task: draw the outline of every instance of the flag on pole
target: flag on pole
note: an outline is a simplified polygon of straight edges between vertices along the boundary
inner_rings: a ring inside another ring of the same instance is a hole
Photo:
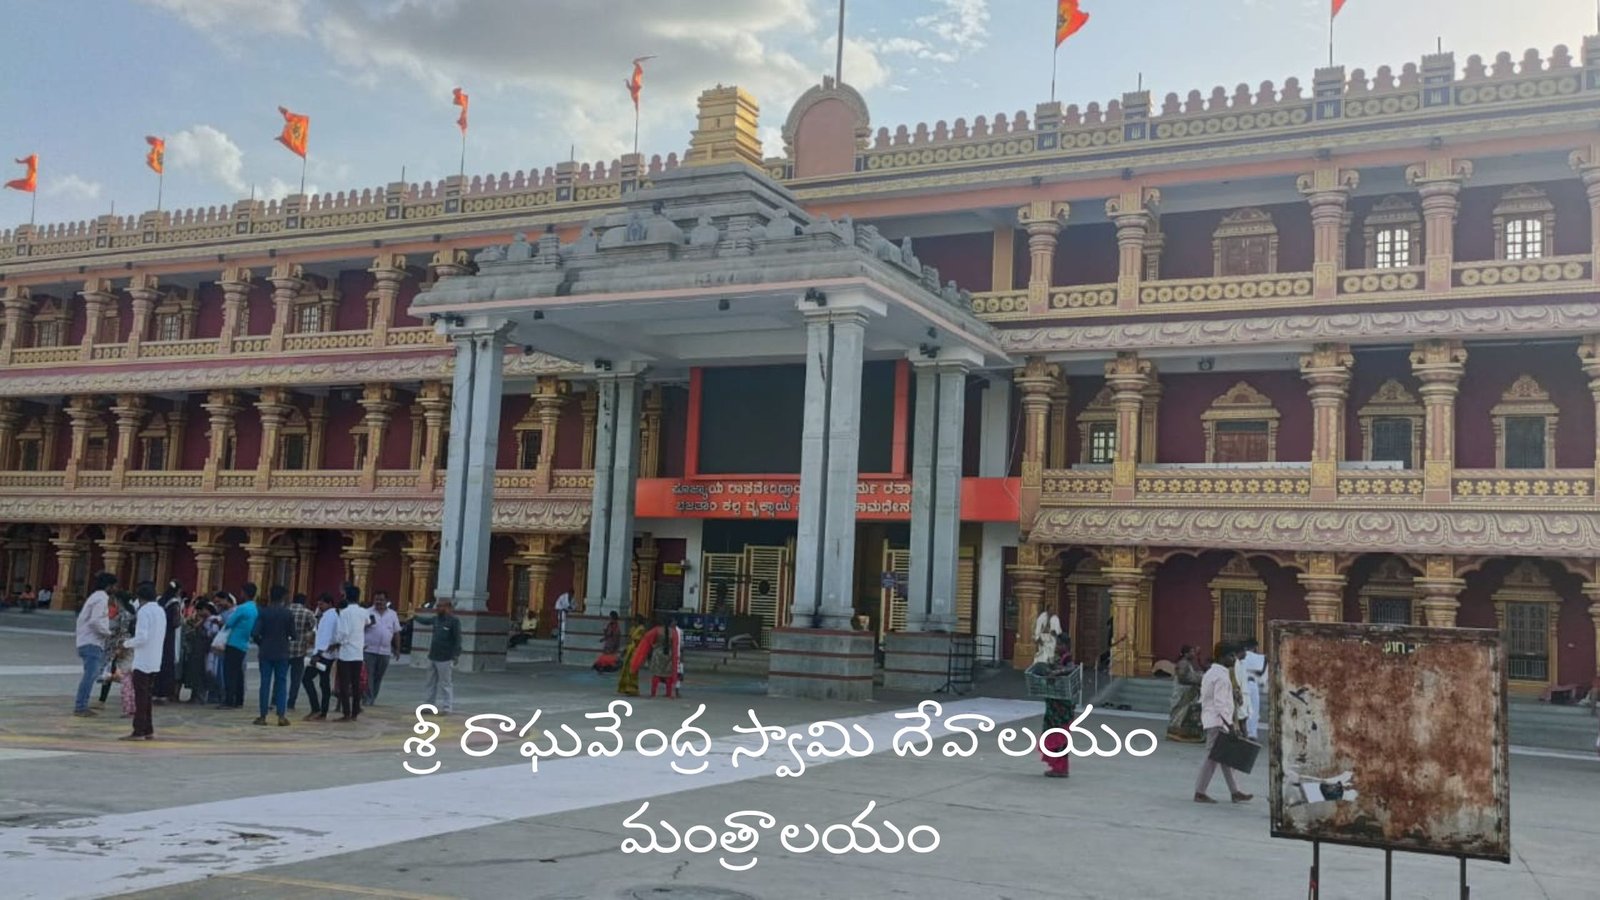
[[[37,187],[38,165],[38,154],[31,154],[24,158],[16,159],[15,162],[26,167],[25,175],[21,178],[7,181],[4,186],[9,189],[30,193],[34,193]]]
[[[1080,0],[1058,0],[1058,9],[1056,43],[1057,48],[1064,42],[1083,27],[1089,19],[1089,14],[1080,10]]]
[[[464,135],[468,128],[468,118],[469,96],[459,87],[453,88],[452,104],[460,107],[461,112],[457,120],[458,127]]]
[[[1346,0],[1331,0],[1332,7],[1330,17],[1337,16],[1345,4]]]
[[[642,62],[655,58],[650,56],[633,59],[633,75],[625,83],[637,112],[639,107],[643,76]]]
[[[304,159],[307,155],[309,124],[309,116],[291,112],[286,108],[280,105],[279,110],[285,121],[282,134],[276,139],[292,152]]]
[[[147,166],[157,174],[164,174],[164,162],[165,144],[164,139],[154,136],[146,136],[145,140],[151,148],[146,157]]]

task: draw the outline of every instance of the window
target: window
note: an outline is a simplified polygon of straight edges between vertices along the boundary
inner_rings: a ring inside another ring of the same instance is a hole
[[[40,471],[42,459],[42,440],[38,438],[19,439],[18,444],[17,471]]]
[[[1270,457],[1268,442],[1269,426],[1265,420],[1247,421],[1225,421],[1217,423],[1214,463],[1224,463],[1267,462]]]
[[[1262,640],[1266,606],[1266,586],[1250,563],[1243,556],[1233,555],[1209,584],[1213,605],[1213,642],[1242,640],[1248,638]]]
[[[1392,268],[1407,267],[1413,264],[1411,257],[1411,230],[1407,228],[1388,228],[1378,232],[1376,236],[1375,256],[1376,268]]]
[[[1507,220],[1505,224],[1504,249],[1504,259],[1512,261],[1542,258],[1543,254],[1543,222],[1536,218],[1519,218]]]
[[[167,455],[167,440],[163,437],[148,437],[142,439],[141,468],[148,471],[159,471],[166,469]]]
[[[1257,634],[1256,614],[1259,595],[1255,591],[1238,589],[1224,589],[1222,593],[1222,640],[1233,642],[1241,641],[1247,638],[1255,638]]]
[[[1545,468],[1545,440],[1546,425],[1544,417],[1521,416],[1506,418],[1505,423],[1505,469],[1536,469]]]
[[[320,333],[323,329],[323,310],[319,304],[312,303],[298,306],[296,310],[296,316],[295,329],[296,333],[305,334]]]
[[[308,436],[304,434],[286,434],[281,438],[280,467],[285,470],[305,470],[309,468],[308,461]]]
[[[1217,398],[1201,416],[1206,443],[1206,463],[1236,463],[1271,462],[1276,460],[1276,438],[1279,414],[1269,399],[1247,382],[1241,381]]]
[[[146,581],[154,582],[157,559],[154,552],[137,552],[132,555],[134,577],[131,581],[135,584]]]
[[[354,444],[353,469],[363,469],[368,454],[369,446],[369,435],[363,432],[353,434]]]
[[[538,467],[542,443],[542,432],[537,430],[520,432],[518,464],[518,468],[526,470],[536,469]]]
[[[157,316],[156,323],[156,341],[178,341],[183,339],[183,317],[177,313],[170,313]]]
[[[1269,214],[1259,209],[1248,208],[1234,211],[1226,215],[1213,234],[1214,270],[1216,276],[1243,276],[1273,273],[1277,271],[1276,262],[1278,243],[1278,232]]]
[[[1412,613],[1412,602],[1409,598],[1399,597],[1381,597],[1372,599],[1370,607],[1372,624],[1383,624],[1408,625],[1413,624]]]
[[[512,586],[511,609],[514,627],[519,624],[525,618],[531,593],[531,583],[529,567],[518,565],[512,567]],[[535,610],[535,614],[541,611]]]
[[[270,591],[273,586],[281,586],[293,593],[295,587],[297,570],[297,561],[293,556],[281,555],[273,557],[271,567],[271,580],[269,584],[259,587],[264,591]]]
[[[1116,452],[1116,425],[1112,423],[1094,423],[1090,429],[1089,440],[1090,446],[1088,462],[1093,463],[1109,463],[1114,461]]]
[[[1391,461],[1400,463],[1402,467],[1410,468],[1412,464],[1413,446],[1413,421],[1408,418],[1379,418],[1372,421],[1372,449],[1370,457],[1372,461]]]
[[[101,471],[109,468],[108,440],[103,436],[91,436],[86,441],[84,457],[81,468],[87,471]]]
[[[63,329],[61,320],[57,318],[35,321],[33,328],[34,347],[58,347],[62,345]]]
[[[1508,677],[1512,680],[1546,682],[1550,680],[1549,605],[1541,602],[1509,602],[1504,605],[1506,647],[1508,656]]]
[[[101,318],[100,332],[97,338],[97,343],[118,343],[122,340],[120,324],[120,317],[114,312],[109,311]]]

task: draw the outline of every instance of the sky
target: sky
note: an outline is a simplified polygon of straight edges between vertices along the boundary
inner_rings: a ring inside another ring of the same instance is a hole
[[[280,104],[311,117],[307,188],[315,193],[437,179],[457,172],[462,147],[450,90],[459,84],[471,99],[466,165],[468,175],[548,167],[567,159],[609,161],[632,148],[634,116],[624,83],[635,56],[655,56],[646,62],[639,141],[645,155],[686,150],[700,90],[735,83],[756,96],[767,155],[781,155],[780,125],[797,96],[834,69],[838,0],[0,0],[9,62],[0,86],[0,162],[38,152],[41,161],[37,216],[40,225],[155,209],[158,179],[144,165],[146,134],[167,138],[163,209],[230,204],[247,196],[280,197],[299,188],[302,161],[273,140],[281,130]],[[874,128],[1033,110],[1050,95],[1055,0],[847,0],[844,77],[866,97]],[[1057,98],[1066,103],[1106,102],[1143,82],[1159,101],[1167,93],[1297,77],[1309,88],[1313,69],[1327,62],[1329,0],[1081,0],[1091,21],[1059,51]],[[1596,33],[1597,0],[1349,0],[1337,21],[1336,61],[1353,69],[1414,62],[1441,42],[1458,60],[1567,44],[1576,58],[1584,35]],[[0,230],[29,221],[29,196],[0,190]],[[6,165],[0,181],[21,175],[21,166]]]

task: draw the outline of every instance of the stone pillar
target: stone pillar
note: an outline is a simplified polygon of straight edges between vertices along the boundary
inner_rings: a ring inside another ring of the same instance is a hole
[[[1118,308],[1125,311],[1137,309],[1146,263],[1147,237],[1154,223],[1154,215],[1160,203],[1160,192],[1152,188],[1138,188],[1105,201],[1107,217],[1115,224],[1119,254],[1118,285]]]
[[[279,353],[283,350],[285,336],[288,332],[294,303],[306,284],[301,266],[281,261],[275,265],[268,280],[273,284],[274,318],[268,348],[271,353]]]
[[[1301,357],[1300,364],[1302,378],[1309,384],[1308,393],[1313,413],[1313,441],[1311,471],[1311,501],[1328,502],[1337,499],[1337,475],[1339,462],[1344,458],[1346,409],[1353,357],[1346,344],[1322,343],[1314,346],[1312,353]]]
[[[79,526],[73,525],[57,526],[55,535],[50,542],[56,551],[57,566],[56,593],[59,609],[78,609],[84,598],[80,593],[78,584],[73,578],[73,570],[83,553],[81,544],[75,535]]]
[[[70,451],[64,478],[64,488],[69,489],[76,488],[78,475],[83,465],[90,430],[101,421],[101,412],[93,397],[80,395],[72,397],[64,410],[70,421],[71,437]]]
[[[377,256],[368,271],[374,276],[375,307],[373,311],[371,329],[374,347],[381,348],[387,345],[388,332],[393,326],[396,303],[401,284],[407,276],[405,255],[385,252]]]
[[[1116,429],[1116,455],[1113,463],[1112,502],[1129,502],[1135,495],[1137,465],[1139,449],[1139,431],[1144,393],[1154,375],[1154,368],[1149,361],[1141,360],[1135,352],[1118,352],[1114,360],[1106,364],[1106,379],[1111,391],[1117,416]]]
[[[382,533],[377,531],[363,530],[343,531],[343,538],[347,542],[341,551],[341,558],[348,568],[351,583],[360,590],[361,599],[364,603],[370,601],[373,595],[372,571],[379,552],[377,545]]]
[[[246,335],[248,330],[249,296],[253,274],[248,268],[234,266],[224,269],[217,285],[223,294],[223,322],[219,338],[219,352],[224,355],[233,353],[234,339]]]
[[[291,411],[286,390],[278,387],[268,387],[263,390],[256,404],[261,423],[261,445],[259,450],[256,477],[256,491],[265,491],[270,488],[271,472],[276,468],[279,454],[279,436],[283,425]]]
[[[1064,202],[1054,202],[1047,200],[1036,200],[1018,209],[1018,221],[1026,230],[1029,236],[1030,266],[1028,286],[1029,310],[1035,314],[1048,310],[1049,290],[1052,285],[1053,263],[1059,234],[1070,214],[1070,205]]]
[[[1595,471],[1596,485],[1600,485],[1600,335],[1589,335],[1580,345],[1578,352],[1585,374],[1589,376],[1589,387],[1594,400],[1597,415],[1595,433]],[[1600,261],[1600,255],[1595,258]]]
[[[469,671],[504,670],[506,618],[488,614],[488,581],[494,480],[503,385],[504,353],[509,322],[486,327],[457,329],[450,335],[456,347],[448,465],[443,508],[437,598],[451,600],[463,621],[463,648],[461,665]]]
[[[1452,267],[1454,262],[1453,236],[1462,184],[1473,174],[1472,162],[1444,157],[1434,157],[1425,162],[1408,167],[1405,173],[1408,183],[1417,188],[1420,196],[1424,223],[1426,279],[1425,286],[1429,293],[1450,291],[1453,281]]]
[[[1108,564],[1101,571],[1110,581],[1109,593],[1111,602],[1112,621],[1111,674],[1115,677],[1127,678],[1137,676],[1138,610],[1143,594],[1146,577],[1144,570],[1137,563],[1135,547],[1113,547],[1107,553]]]
[[[221,540],[224,529],[219,527],[201,526],[195,529],[196,539],[190,542],[196,568],[196,583],[190,586],[199,596],[200,591],[214,592],[222,588],[222,580],[221,569],[226,549]]]
[[[635,588],[633,598],[633,608],[635,613],[648,615],[652,614],[654,607],[655,571],[660,558],[660,548],[651,534],[640,534],[638,542],[638,547],[634,556],[633,571]]]
[[[1571,167],[1578,172],[1585,186],[1591,212],[1591,259],[1595,261],[1592,266],[1594,280],[1600,285],[1600,141],[1595,141],[1585,148],[1573,152],[1569,159]]]
[[[952,632],[955,625],[955,599],[959,544],[961,470],[967,361],[935,360],[915,363],[917,404],[913,423],[912,502],[906,631],[911,632]]]
[[[126,545],[118,538],[121,530],[108,526],[103,529],[107,536],[99,542],[101,550],[102,562],[101,570],[116,575],[122,588],[130,588],[125,570],[128,557]]]
[[[438,559],[438,552],[434,542],[437,536],[431,532],[409,532],[409,546],[401,549],[406,562],[406,575],[403,579],[398,614],[403,621],[413,621],[409,659],[413,668],[424,668],[428,667],[427,654],[432,632],[431,621],[426,625],[414,619],[433,588]]]
[[[424,425],[423,449],[419,466],[419,488],[426,491],[435,490],[439,484],[439,468],[442,451],[445,428],[450,416],[450,386],[443,382],[431,381],[422,383],[417,399],[417,405],[421,408]]]
[[[541,613],[541,631],[551,635],[554,629],[545,629],[546,620],[542,615],[544,600],[548,592],[549,579],[554,566],[560,559],[553,554],[554,535],[542,534],[517,535],[516,540],[518,551],[511,561],[515,565],[525,566],[528,570],[529,580],[528,605],[537,613]],[[509,611],[512,622],[520,623],[528,611],[527,607],[517,607]],[[588,664],[593,659],[585,659],[583,664]]]
[[[641,377],[635,373],[604,373],[596,380],[597,412],[595,473],[589,546],[594,557],[588,571],[587,596],[597,604],[591,615],[602,619],[615,610],[621,617],[631,613],[631,568],[634,546],[634,495],[637,477],[639,401]]]
[[[1455,402],[1464,372],[1467,352],[1460,341],[1434,339],[1417,343],[1411,355],[1413,372],[1420,382],[1419,390],[1425,410],[1424,467],[1424,501],[1430,503],[1445,503],[1451,500],[1455,442],[1454,425]]]
[[[1314,622],[1343,622],[1343,600],[1346,578],[1339,570],[1337,557],[1333,553],[1317,552],[1309,555],[1305,562],[1305,571],[1298,574],[1298,578],[1305,591],[1310,620]]]
[[[1033,637],[1034,624],[1042,605],[1046,587],[1047,569],[1045,563],[1054,552],[1051,546],[1025,541],[1017,547],[1017,562],[1008,568],[1017,602],[1016,638],[1013,645],[1012,662],[1015,669],[1022,670],[1031,665],[1037,649]]]
[[[1051,396],[1060,378],[1059,370],[1039,357],[1029,357],[1023,368],[1016,371],[1013,380],[1021,394],[1023,430],[1022,444],[1021,481],[1019,501],[1021,530],[1024,537],[1031,531],[1037,518],[1042,490],[1042,474],[1046,457],[1046,438]]]
[[[641,420],[641,450],[640,477],[651,478],[658,477],[660,470],[663,409],[662,386],[656,385],[647,388],[644,395],[643,410]],[[546,438],[551,441],[550,453],[554,454],[553,439]],[[559,408],[555,418],[559,419]],[[546,434],[553,434],[553,428]]]
[[[560,419],[568,398],[568,385],[555,376],[543,376],[538,379],[538,388],[532,399],[533,409],[541,429],[540,452],[537,462],[539,485],[546,490],[550,487],[557,445]],[[659,431],[659,406],[657,407],[656,430]]]
[[[3,305],[4,319],[4,332],[0,339],[0,365],[9,365],[12,361],[12,352],[20,345],[22,331],[32,318],[33,303],[29,288],[19,285],[8,285],[0,289],[0,305]]]
[[[1359,172],[1331,166],[1324,166],[1298,177],[1297,188],[1308,199],[1314,236],[1313,297],[1318,300],[1334,300],[1338,293],[1338,276],[1344,265],[1343,251],[1346,246],[1343,237],[1347,222],[1346,209],[1349,196],[1359,184]]]
[[[1070,387],[1064,378],[1059,378],[1050,393],[1050,404],[1047,422],[1045,469],[1064,469],[1070,467],[1071,457],[1071,449],[1068,438],[1069,432],[1069,423]]]
[[[595,468],[596,448],[595,444],[598,413],[598,390],[592,389],[584,393],[580,402],[583,424],[581,456],[581,468],[591,470]]]
[[[360,461],[362,469],[361,482],[363,490],[372,491],[376,486],[377,473],[389,423],[399,404],[395,402],[393,385],[385,382],[365,385],[360,404],[364,411],[363,421],[367,428],[367,438],[364,458]]]
[[[1014,266],[1016,229],[1009,226],[995,226],[992,235],[992,254],[990,292],[1010,291],[1014,289]]]
[[[81,343],[80,358],[85,361],[92,360],[94,347],[99,341],[99,337],[106,311],[116,306],[116,296],[108,279],[94,278],[87,281],[83,290],[78,293],[83,300],[85,315],[85,327]]]
[[[110,410],[115,418],[117,429],[117,439],[116,454],[112,463],[112,488],[120,490],[124,486],[126,473],[133,465],[139,430],[148,413],[143,395],[124,394],[117,396],[115,405]]]
[[[247,581],[256,585],[258,589],[258,597],[264,601],[267,595],[268,580],[271,573],[271,560],[268,528],[251,528],[247,530],[246,541],[242,546],[247,558]]]
[[[1459,594],[1464,588],[1464,581],[1460,579],[1435,579],[1425,578],[1414,581],[1415,590],[1420,598],[1424,619],[1424,624],[1430,627],[1455,627]]]
[[[20,401],[15,398],[0,398],[0,471],[12,470],[15,465],[15,438],[22,419]],[[47,461],[41,459],[41,468],[48,468]]]
[[[1583,591],[1585,598],[1591,602],[1588,611],[1594,626],[1594,635],[1596,654],[1595,658],[1597,670],[1591,693],[1592,698],[1595,690],[1600,690],[1600,583],[1589,582],[1584,584]]]
[[[140,347],[148,333],[151,314],[160,296],[157,276],[140,273],[134,276],[127,290],[131,300],[131,324],[126,343],[125,358],[130,359],[137,358],[140,354]]]
[[[203,472],[202,490],[216,490],[217,475],[225,462],[224,453],[235,426],[235,419],[240,407],[237,395],[232,391],[213,391],[208,394],[206,402],[201,407],[208,415],[208,453]]]

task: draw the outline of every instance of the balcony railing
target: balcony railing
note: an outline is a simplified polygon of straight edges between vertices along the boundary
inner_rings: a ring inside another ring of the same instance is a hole
[[[73,362],[81,359],[82,351],[80,345],[31,348],[20,348],[13,350],[12,359],[14,365],[34,365]]]
[[[1353,299],[1420,292],[1424,289],[1426,269],[1422,267],[1348,270],[1340,274],[1339,287],[1339,297]]]
[[[1096,468],[1052,470],[1044,471],[1042,481],[1044,495],[1073,500],[1108,499],[1111,492],[1112,474],[1109,468],[1104,466]]]
[[[1310,493],[1310,473],[1308,464],[1304,467],[1221,468],[1141,467],[1136,475],[1136,488],[1139,495],[1159,497],[1246,497],[1256,499],[1292,499],[1308,497]]]
[[[441,494],[446,476],[442,470],[431,473],[413,469],[379,470],[369,487],[361,469],[312,470],[280,470],[270,472],[266,494],[280,493],[345,495],[371,493],[421,495]],[[190,492],[259,494],[256,470],[225,470],[217,473],[212,491],[204,490],[205,474],[197,470],[138,470],[124,472],[119,489],[111,471],[79,471],[75,490],[177,493]],[[586,469],[559,469],[548,472],[537,470],[508,470],[495,473],[495,490],[513,494],[588,499],[594,487],[594,472]],[[0,471],[0,492],[58,492],[66,489],[65,471]]]
[[[208,356],[217,354],[220,348],[219,341],[215,339],[195,339],[178,341],[149,342],[141,345],[139,356],[149,358],[163,358]]]
[[[1390,499],[1419,500],[1423,497],[1424,481],[1422,472],[1415,470],[1377,470],[1360,472],[1339,472],[1337,478],[1337,492],[1340,499]]]
[[[1515,262],[1498,261],[1458,262],[1453,266],[1453,284],[1459,290],[1499,295],[1512,291],[1531,293],[1548,293],[1575,290],[1593,289],[1593,260],[1587,255],[1573,255]]]
[[[1565,501],[1591,503],[1594,499],[1595,473],[1588,469],[1569,470],[1471,470],[1457,469],[1454,474],[1452,484],[1453,495],[1458,499],[1535,499],[1545,501]]]

